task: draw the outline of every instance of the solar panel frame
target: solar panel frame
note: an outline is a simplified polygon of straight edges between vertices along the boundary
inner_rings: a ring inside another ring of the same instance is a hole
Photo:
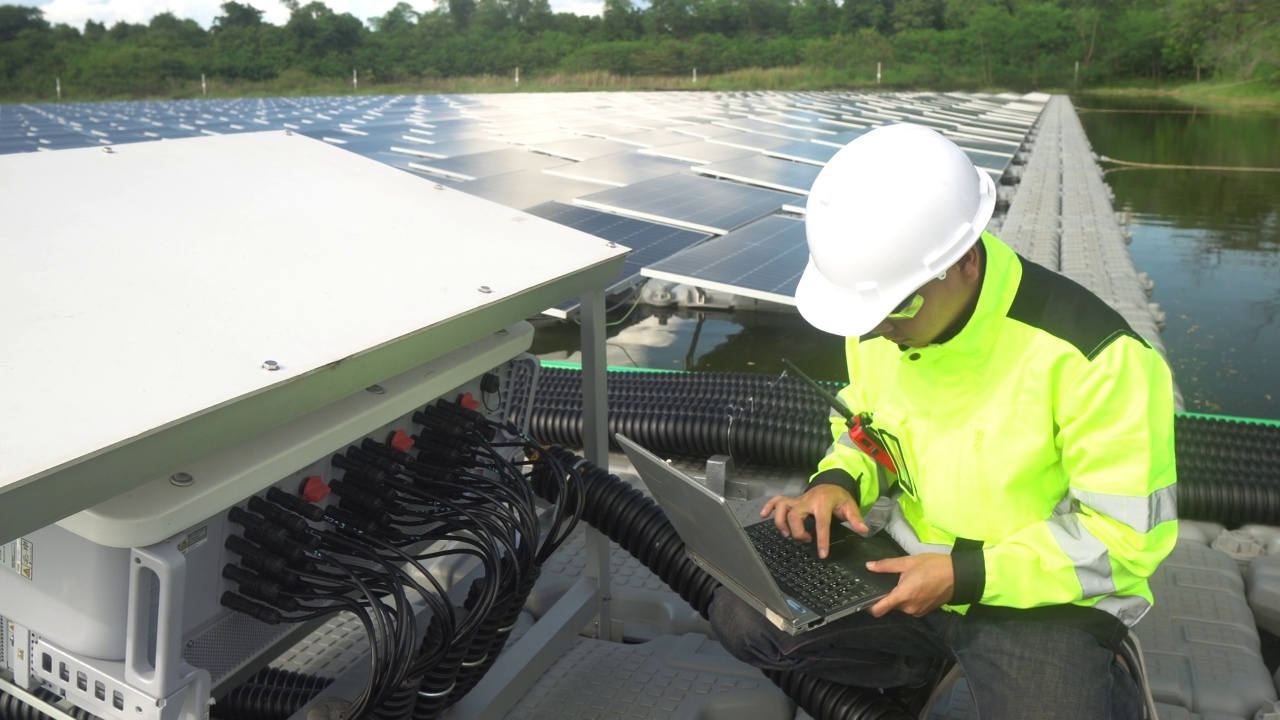
[[[574,204],[719,235],[727,233],[756,219],[775,213],[795,196],[789,193],[726,182],[689,173],[666,176],[577,198]]]
[[[641,273],[646,277],[705,288],[787,305],[795,305],[794,292],[808,260],[803,221],[779,215],[771,215],[755,221],[721,237],[711,239],[690,249],[644,268]]]
[[[821,170],[821,166],[762,155],[754,155],[729,161],[698,166],[692,169],[695,173],[770,189],[796,194],[807,194],[818,174]]]

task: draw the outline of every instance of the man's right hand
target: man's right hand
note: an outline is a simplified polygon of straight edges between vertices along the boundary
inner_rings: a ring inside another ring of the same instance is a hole
[[[761,518],[774,514],[774,523],[785,537],[807,542],[814,541],[805,527],[805,520],[811,515],[814,519],[818,556],[824,558],[828,556],[831,522],[833,517],[846,521],[856,532],[865,534],[868,530],[863,520],[858,504],[848,491],[836,484],[821,484],[813,486],[802,495],[797,497],[775,496],[764,505],[761,512]]]

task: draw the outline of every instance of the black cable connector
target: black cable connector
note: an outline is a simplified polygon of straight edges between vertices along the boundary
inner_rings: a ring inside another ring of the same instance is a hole
[[[276,610],[256,602],[234,592],[226,591],[221,597],[220,604],[233,610],[250,616],[266,624],[276,625],[283,621],[281,614]]]
[[[267,492],[267,500],[285,509],[292,511],[313,522],[320,522],[324,520],[324,513],[323,508],[307,502],[300,497],[286,492],[275,487],[270,487]]]

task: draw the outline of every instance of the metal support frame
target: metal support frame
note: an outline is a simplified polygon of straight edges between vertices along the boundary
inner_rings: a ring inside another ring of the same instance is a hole
[[[607,382],[606,366],[605,297],[602,289],[585,292],[580,298],[580,345],[582,353],[583,421],[584,458],[601,468],[608,469]],[[587,560],[587,574],[597,580],[598,598],[597,638],[616,640],[610,609],[611,596],[610,579],[610,542],[604,534],[593,528],[588,528],[586,538]]]

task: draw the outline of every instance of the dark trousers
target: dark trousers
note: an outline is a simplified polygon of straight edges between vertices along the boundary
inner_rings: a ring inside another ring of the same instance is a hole
[[[1114,652],[1080,629],[1047,623],[974,618],[939,609],[919,618],[895,611],[877,619],[864,611],[796,636],[781,631],[723,587],[716,592],[710,611],[710,621],[720,643],[737,658],[762,669],[793,670],[838,683],[861,687],[886,688],[920,684],[934,680],[929,674],[936,658],[952,659],[962,667],[981,720],[1136,720],[1141,717],[1140,691]]]

